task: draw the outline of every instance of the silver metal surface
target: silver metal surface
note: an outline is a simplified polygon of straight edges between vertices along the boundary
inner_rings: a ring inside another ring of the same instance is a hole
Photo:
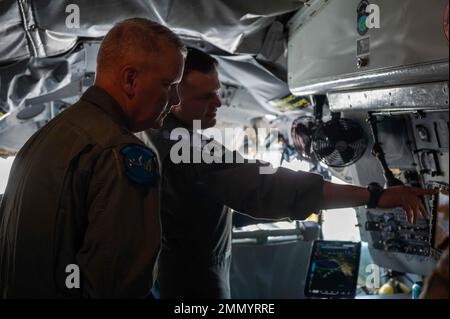
[[[308,221],[302,221],[298,223],[298,227],[291,229],[261,229],[250,231],[246,231],[234,230],[232,236],[233,240],[246,239],[258,239],[262,240],[267,239],[270,237],[294,237],[294,240],[313,241],[318,239],[320,234],[320,227],[317,223]]]
[[[379,87],[441,81],[448,81],[449,75],[448,58],[449,60],[448,42],[443,31],[443,18],[447,2],[446,0],[427,1],[419,0],[384,0],[370,1],[380,6],[380,29],[370,29],[366,35],[360,36],[357,30],[357,7],[361,0],[329,0],[327,4],[319,3],[301,11],[292,19],[289,38],[288,53],[288,83],[292,92],[297,95],[323,93],[360,88]],[[358,42],[362,40],[367,40],[371,44],[363,50],[365,58],[369,58],[365,67],[358,67]]]
[[[299,86],[291,89],[292,93],[299,95],[303,95],[341,91],[361,88],[382,87],[392,86],[401,84],[406,85],[410,84],[445,81],[449,79],[449,64],[447,60],[439,62],[412,66],[402,67],[395,69],[391,69],[381,70],[363,73],[364,72],[352,74],[332,76],[328,78],[324,78],[319,80],[307,80]]]
[[[332,93],[328,94],[328,98],[331,111],[336,112],[343,112],[352,110],[367,111],[395,111],[416,110],[439,109],[447,109],[449,106],[449,91],[448,82],[442,83],[433,83],[398,87],[346,92]]]

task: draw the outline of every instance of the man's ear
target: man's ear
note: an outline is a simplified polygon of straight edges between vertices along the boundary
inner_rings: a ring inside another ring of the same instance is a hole
[[[135,91],[137,73],[136,69],[130,66],[124,66],[121,71],[121,86],[129,99],[131,99],[134,97]]]

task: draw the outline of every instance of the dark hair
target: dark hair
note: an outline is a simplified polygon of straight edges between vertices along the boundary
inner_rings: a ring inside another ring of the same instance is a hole
[[[160,50],[161,40],[165,39],[180,49],[183,55],[186,55],[186,48],[178,36],[168,28],[153,21],[142,18],[130,18],[117,23],[106,35],[103,40],[97,58],[97,63],[99,70],[113,66],[117,64],[117,60],[122,59],[137,50],[141,50],[150,53],[158,53]]]
[[[214,69],[219,64],[217,60],[210,55],[202,51],[195,48],[189,47],[187,50],[187,56],[185,62],[184,77],[191,71],[198,71],[202,73],[208,73]]]

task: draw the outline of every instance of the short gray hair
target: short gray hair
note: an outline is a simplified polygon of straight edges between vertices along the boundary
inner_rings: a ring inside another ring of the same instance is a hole
[[[156,22],[143,18],[130,18],[117,23],[105,36],[100,47],[97,59],[97,63],[98,71],[106,69],[113,65],[116,65],[118,60],[124,59],[130,51],[140,50],[144,52],[153,53],[158,53],[160,50],[161,39],[165,39],[179,49],[185,58],[187,51],[185,46],[177,35],[168,28]]]

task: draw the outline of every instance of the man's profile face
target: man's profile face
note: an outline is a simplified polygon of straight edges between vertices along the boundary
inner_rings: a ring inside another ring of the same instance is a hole
[[[182,114],[182,120],[191,127],[194,120],[201,120],[203,130],[212,127],[216,124],[216,116],[217,110],[221,105],[219,94],[220,86],[217,69],[215,68],[208,73],[203,73],[198,71],[192,70],[184,77],[182,82],[180,85],[180,94]]]
[[[157,129],[161,127],[164,119],[170,111],[173,106],[179,104],[178,85],[182,77],[184,66],[184,58],[179,49],[169,43],[161,44],[160,53],[147,55],[149,60],[146,67],[138,69],[134,85],[134,97],[129,101],[128,112],[131,113],[132,130],[136,132],[145,130],[151,128]]]

